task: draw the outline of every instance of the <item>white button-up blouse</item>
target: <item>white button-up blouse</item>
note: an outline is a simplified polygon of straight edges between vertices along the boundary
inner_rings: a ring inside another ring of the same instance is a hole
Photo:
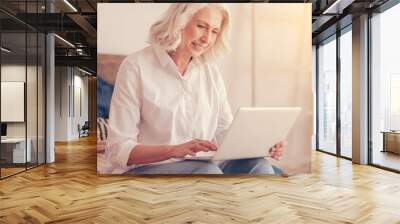
[[[215,140],[220,143],[222,137],[232,122],[232,114],[228,102],[224,83],[218,68],[214,63],[202,64],[193,61],[189,64],[184,77],[180,74],[177,67],[170,56],[161,48],[154,46],[150,46],[125,58],[119,69],[111,102],[109,121],[109,128],[106,152],[106,157],[112,167],[112,173],[123,173],[135,167],[135,165],[127,166],[128,159],[131,152],[137,144],[152,145],[164,144],[168,145],[184,143],[194,139]],[[169,159],[155,164],[179,161],[179,159]]]

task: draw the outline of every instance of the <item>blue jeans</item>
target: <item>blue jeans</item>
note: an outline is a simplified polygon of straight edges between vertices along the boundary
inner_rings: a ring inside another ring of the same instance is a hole
[[[266,159],[262,158],[255,158],[253,159],[249,159],[229,160],[225,161],[218,165],[211,161],[203,161],[187,160],[171,163],[155,165],[151,165],[139,167],[132,169],[124,174],[280,174],[280,170],[277,168],[272,166]]]

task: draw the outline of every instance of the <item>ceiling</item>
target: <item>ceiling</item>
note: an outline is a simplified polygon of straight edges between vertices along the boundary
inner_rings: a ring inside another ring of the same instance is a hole
[[[24,35],[26,27],[29,31],[50,32],[55,32],[60,38],[55,38],[56,65],[61,65],[78,66],[83,67],[95,73],[96,69],[97,27],[97,13],[96,9],[97,3],[142,2],[171,2],[169,1],[107,0],[47,0],[47,8],[45,0],[24,1],[12,0],[1,0],[0,5],[0,18],[2,34],[2,46],[9,42],[8,48],[13,48],[14,55],[30,53],[34,53],[37,45],[36,41],[30,40],[34,35],[29,35],[27,49],[20,46],[25,46],[25,40]],[[335,4],[335,0],[278,0],[260,1],[256,0],[251,2],[290,3],[312,3],[312,21],[313,43],[317,43],[335,33],[337,28],[344,27],[351,23],[352,17],[383,4],[388,0],[340,0],[340,4]],[[234,2],[249,2],[247,1],[231,1]],[[67,40],[70,44],[67,43],[61,39]],[[39,45],[39,49],[44,46]]]

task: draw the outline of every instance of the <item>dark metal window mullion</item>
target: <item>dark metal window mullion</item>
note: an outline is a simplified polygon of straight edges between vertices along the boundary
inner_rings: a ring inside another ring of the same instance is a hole
[[[44,128],[44,137],[43,135],[44,141],[44,159],[43,163],[46,164],[47,162],[47,144],[48,146],[47,139],[47,124],[48,126],[47,117],[47,77],[48,73],[47,64],[47,45],[48,41],[47,39],[49,34],[46,31],[44,34],[44,55],[42,59],[42,61],[44,57],[44,78],[43,75],[43,68],[42,71],[42,82],[44,82]],[[45,10],[47,14],[47,3]]]
[[[27,126],[28,122],[27,121],[27,85],[28,77],[27,79],[28,67],[28,28],[26,22],[25,29],[25,76],[24,95],[24,109],[25,137],[25,170],[27,170],[27,159],[28,155],[27,150],[28,149],[27,134],[28,131]],[[27,0],[25,2],[25,21],[27,21]]]
[[[315,54],[316,52],[316,69],[315,67],[316,75],[315,83],[316,87],[316,107],[315,111],[316,115],[316,148],[318,151],[319,147],[319,44],[317,44]]]
[[[40,165],[39,164],[39,33],[37,30],[36,35],[36,166]],[[37,0],[36,3],[36,13],[39,13],[39,1]]]
[[[72,83],[71,92],[72,94],[72,108],[73,120],[75,117],[75,74],[74,67],[71,67],[72,73],[72,78],[71,76],[72,80],[71,79]]]
[[[47,120],[47,91],[48,93],[47,86],[47,78],[48,72],[47,63],[48,57],[47,59],[48,37],[49,33],[48,32],[44,32],[44,57],[43,55],[44,61],[44,79],[43,76],[43,68],[42,71],[42,83],[44,80],[44,137],[43,135],[44,141],[44,164],[48,163],[47,162],[47,144],[48,146],[47,137],[47,127],[48,123]],[[47,0],[45,2],[45,13],[48,13],[49,4]]]
[[[341,101],[341,90],[340,86],[341,82],[341,71],[340,44],[340,40],[341,32],[338,26],[336,33],[336,152],[337,156],[341,157],[341,109],[340,105]]]
[[[367,56],[367,67],[368,65],[367,74],[367,109],[367,132],[368,138],[367,136],[368,145],[367,143],[368,150],[367,161],[368,159],[368,164],[373,164],[373,160],[372,135],[372,96],[371,98],[372,90],[372,72],[371,74],[372,68],[371,58],[372,56],[372,31],[371,27],[372,27],[371,23],[372,17],[372,11],[370,10],[368,11],[367,28],[367,45],[368,49]]]

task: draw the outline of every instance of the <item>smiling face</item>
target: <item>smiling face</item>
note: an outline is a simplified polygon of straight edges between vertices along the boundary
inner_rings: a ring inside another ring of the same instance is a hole
[[[201,55],[205,52],[209,50],[213,46],[217,39],[221,30],[221,26],[223,18],[221,13],[219,9],[207,7],[200,10],[196,13],[194,15],[183,30],[182,33],[182,41],[177,50],[183,51],[191,57],[197,57]]]

